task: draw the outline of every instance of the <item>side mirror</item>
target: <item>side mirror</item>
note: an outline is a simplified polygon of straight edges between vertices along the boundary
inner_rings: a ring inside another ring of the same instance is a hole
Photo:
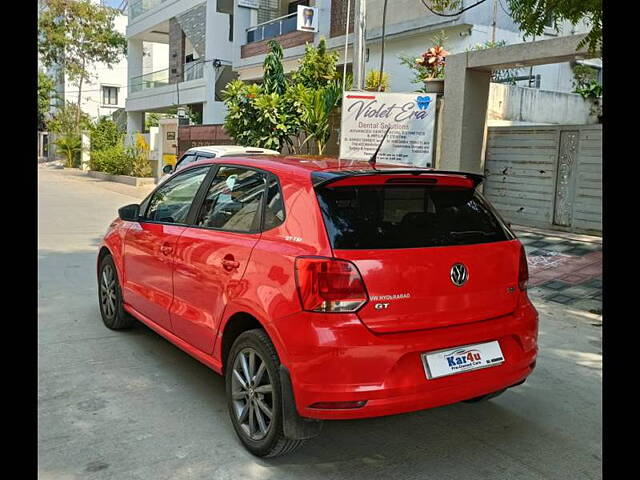
[[[166,174],[169,174],[173,172],[173,166],[169,164],[168,164],[164,166],[162,171]]]
[[[131,204],[122,207],[118,210],[118,214],[120,219],[126,221],[138,221],[140,207],[139,204]]]

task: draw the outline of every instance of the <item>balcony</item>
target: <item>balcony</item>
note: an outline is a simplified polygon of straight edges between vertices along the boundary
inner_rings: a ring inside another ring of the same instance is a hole
[[[312,32],[297,31],[297,13],[293,13],[276,19],[253,26],[247,29],[247,43],[241,46],[241,58],[248,58],[267,53],[268,49],[268,40],[276,38],[284,50],[296,46],[303,45],[308,42],[313,42],[314,36]]]
[[[254,26],[247,29],[247,43],[257,42],[281,36],[291,32],[296,31],[297,25],[297,13],[294,13],[271,20]]]
[[[131,78],[130,82],[129,93],[134,93],[142,91],[166,86],[170,84],[169,77],[169,68],[157,71]],[[183,64],[183,81],[189,81],[203,78],[203,68],[204,62],[200,60]]]
[[[129,11],[128,15],[130,20],[131,20],[141,15],[154,8],[167,0],[133,0],[129,6]]]
[[[169,85],[169,68],[131,78],[129,84],[129,93],[135,93],[143,90],[161,87],[164,86]]]
[[[183,64],[183,80],[186,81],[194,80],[198,79],[203,78],[203,68],[204,62],[200,60],[196,61],[190,62]]]

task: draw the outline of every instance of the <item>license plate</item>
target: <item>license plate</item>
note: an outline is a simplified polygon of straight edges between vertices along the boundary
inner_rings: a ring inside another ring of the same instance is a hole
[[[505,361],[498,341],[493,341],[485,343],[462,346],[449,349],[432,352],[422,353],[421,355],[425,372],[428,379],[432,379],[436,378],[499,365]]]

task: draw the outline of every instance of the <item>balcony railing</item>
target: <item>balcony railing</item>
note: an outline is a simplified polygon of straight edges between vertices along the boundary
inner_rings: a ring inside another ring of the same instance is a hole
[[[184,64],[183,69],[184,74],[183,75],[184,81],[188,81],[203,78],[203,63],[200,59],[199,61],[195,61]]]
[[[133,93],[148,89],[156,88],[169,85],[169,68],[135,77],[130,78],[130,85],[129,89],[130,93]]]
[[[277,37],[296,30],[297,26],[297,12],[293,13],[276,19],[253,26],[247,29],[247,43],[257,42]]]
[[[133,0],[129,5],[129,20],[133,19],[154,8],[167,0]]]
[[[169,85],[169,68],[157,71],[131,78],[129,93],[135,93],[144,90],[161,87]],[[188,81],[203,78],[203,61],[199,60],[183,64],[183,81]]]

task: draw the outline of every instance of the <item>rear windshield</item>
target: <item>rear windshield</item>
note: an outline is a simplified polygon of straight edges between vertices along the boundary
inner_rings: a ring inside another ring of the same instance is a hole
[[[404,185],[400,186],[372,185],[370,186],[326,187],[317,189],[317,195],[331,243],[334,249],[385,249],[431,247],[476,244],[509,240],[514,237],[482,197],[472,189],[466,188]]]

